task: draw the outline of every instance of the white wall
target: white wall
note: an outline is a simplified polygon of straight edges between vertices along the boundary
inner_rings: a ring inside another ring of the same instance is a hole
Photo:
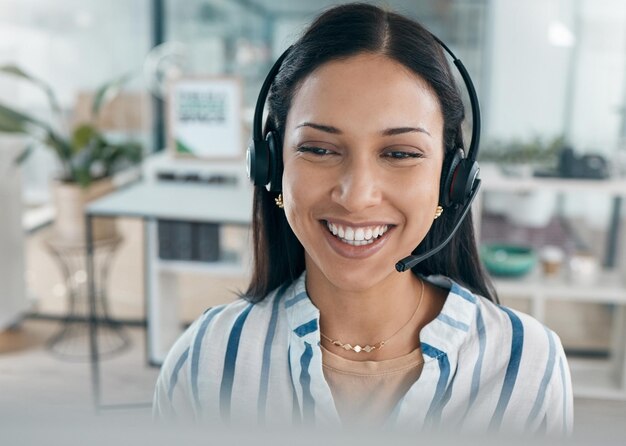
[[[582,150],[599,152],[609,154],[613,154],[619,143],[617,138],[621,122],[620,108],[626,107],[624,90],[626,82],[626,0],[583,0],[581,4],[581,20],[579,56],[575,66],[577,75],[574,94],[571,135],[573,140],[579,144]]]
[[[495,138],[505,140],[516,138],[530,138],[535,135],[556,135],[562,131],[565,96],[565,81],[567,77],[568,61],[571,50],[550,45],[547,38],[548,27],[551,21],[558,18],[557,0],[527,0],[523,1],[491,0],[490,11],[490,42],[487,42],[489,82],[484,88],[489,88],[488,99],[484,105],[485,111],[484,133],[486,138]]]
[[[549,138],[561,134],[569,127],[571,131],[568,136],[579,151],[612,153],[617,149],[620,120],[618,108],[624,106],[624,92],[626,60],[626,0],[490,0],[490,40],[487,44],[490,83],[486,95],[484,133],[486,138],[496,138],[501,140],[524,139],[540,136]],[[575,33],[577,48],[553,46],[548,39],[548,27],[555,21],[561,22]],[[570,119],[568,117],[568,83],[573,82]],[[573,78],[569,76],[573,67]]]
[[[0,331],[19,321],[21,315],[26,309],[24,265],[24,238],[22,226],[22,204],[20,188],[20,174],[13,161],[26,144],[22,138],[17,138],[2,136],[0,140]]]

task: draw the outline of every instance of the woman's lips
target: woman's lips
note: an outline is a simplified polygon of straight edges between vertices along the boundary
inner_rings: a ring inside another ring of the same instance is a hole
[[[372,243],[378,238],[386,233],[390,226],[386,224],[376,224],[356,226],[326,221],[327,227],[330,232],[345,243],[356,246],[364,245]]]
[[[320,221],[325,238],[336,253],[344,257],[351,258],[365,258],[372,255],[381,249],[395,227],[394,225],[380,224],[365,226],[352,226],[343,224],[333,223],[326,220]]]

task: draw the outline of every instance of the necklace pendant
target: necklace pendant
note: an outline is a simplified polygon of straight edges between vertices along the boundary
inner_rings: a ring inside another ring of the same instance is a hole
[[[352,346],[351,344],[347,343],[344,344],[337,340],[330,340],[331,343],[336,346],[342,348],[347,351],[351,350],[357,353],[364,352],[369,353],[374,350],[382,348],[387,341],[382,341],[374,346],[368,345],[362,346],[358,345]]]
[[[367,353],[369,353],[377,348],[378,347],[374,346],[367,345],[363,347],[359,345],[357,345],[351,348],[354,352],[359,353],[363,351]]]

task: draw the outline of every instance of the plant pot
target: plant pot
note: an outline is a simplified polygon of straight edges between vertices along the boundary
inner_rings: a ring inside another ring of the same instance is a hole
[[[54,203],[56,214],[54,225],[54,232],[58,240],[64,243],[81,245],[86,243],[86,230],[84,208],[90,202],[113,191],[115,187],[110,177],[92,183],[86,189],[77,184],[57,181],[52,186]],[[110,218],[94,218],[93,223],[93,241],[114,238],[117,234],[115,220]]]

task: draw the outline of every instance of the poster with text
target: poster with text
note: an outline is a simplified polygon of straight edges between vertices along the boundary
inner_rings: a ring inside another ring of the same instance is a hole
[[[176,154],[212,159],[220,159],[239,158],[243,155],[241,118],[242,106],[241,84],[237,78],[222,78],[182,79],[172,84],[169,99],[169,144]]]

